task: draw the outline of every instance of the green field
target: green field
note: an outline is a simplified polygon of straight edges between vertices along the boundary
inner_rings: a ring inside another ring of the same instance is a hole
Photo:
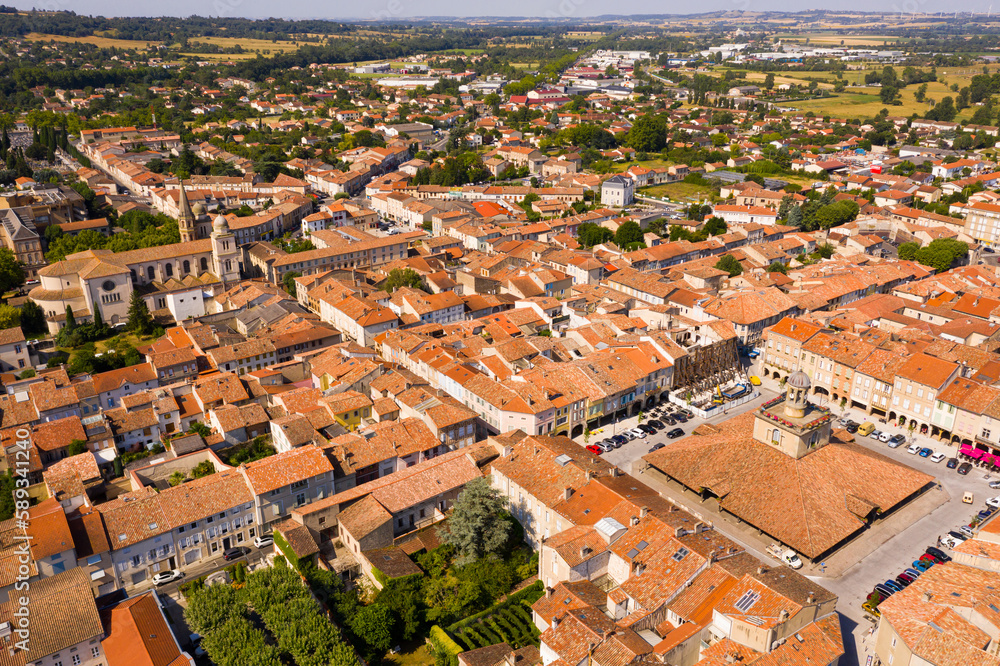
[[[646,195],[660,197],[668,197],[674,200],[685,202],[691,202],[700,200],[718,198],[716,188],[709,186],[694,183],[677,182],[649,187],[640,188],[639,192]]]

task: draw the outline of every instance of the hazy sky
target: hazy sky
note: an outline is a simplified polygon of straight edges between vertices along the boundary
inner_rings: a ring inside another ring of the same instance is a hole
[[[72,10],[80,14],[112,16],[182,16],[259,17],[350,19],[401,19],[424,16],[531,16],[557,18],[583,18],[620,12],[631,14],[688,13],[714,11],[757,11],[780,10],[792,11],[821,8],[911,13],[944,11],[989,12],[992,7],[992,0],[963,0],[945,3],[938,0],[842,0],[821,2],[817,0],[700,0],[694,1],[632,0],[628,2],[610,2],[598,0],[417,0],[173,0],[166,2],[160,0],[15,0],[12,4],[24,9]]]

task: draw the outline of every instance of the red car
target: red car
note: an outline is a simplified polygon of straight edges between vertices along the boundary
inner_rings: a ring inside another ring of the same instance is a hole
[[[585,446],[587,450],[596,455],[602,455],[604,451],[596,445],[592,444]]]

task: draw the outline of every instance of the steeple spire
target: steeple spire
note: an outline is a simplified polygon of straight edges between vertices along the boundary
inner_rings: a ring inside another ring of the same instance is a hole
[[[179,227],[181,242],[190,242],[194,240],[194,216],[186,194],[186,190],[181,178],[180,183],[179,212]]]

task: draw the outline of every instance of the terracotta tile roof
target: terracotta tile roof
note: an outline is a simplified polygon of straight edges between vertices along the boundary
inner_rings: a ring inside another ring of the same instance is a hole
[[[101,610],[100,614],[105,635],[101,646],[110,665],[125,664],[132,666],[176,666],[191,663],[182,653],[156,599],[156,592],[150,591]]]
[[[323,474],[333,471],[333,467],[321,449],[315,446],[306,445],[253,462],[241,465],[240,469],[255,494],[259,495]]]
[[[385,509],[375,498],[369,495],[340,512],[338,516],[338,521],[341,527],[357,540],[362,539],[380,527],[392,521],[392,514]]]
[[[63,573],[32,581],[28,606],[32,627],[27,651],[5,649],[0,651],[0,666],[24,666],[30,657],[30,664],[40,657],[50,655],[103,636],[103,629],[91,589],[91,580],[83,568],[76,567]],[[19,607],[16,601],[8,601],[0,605],[0,620],[11,622],[16,626],[16,618],[12,615]]]
[[[87,436],[79,417],[67,417],[37,425],[32,436],[32,443],[42,451],[54,451],[68,446],[74,440],[87,441]]]
[[[71,550],[73,546],[73,540],[64,509],[55,499],[50,498],[29,509],[29,523],[25,533],[31,537],[30,545],[32,556],[36,561],[53,555]]]
[[[151,364],[143,363],[93,375],[94,386],[97,391],[101,393],[109,392],[120,388],[126,385],[136,385],[157,380],[156,372]]]
[[[719,497],[723,508],[810,558],[819,556],[864,526],[871,509],[887,512],[931,482],[933,478],[854,443],[831,438],[830,443],[797,460],[752,438],[754,413],[745,413],[716,426],[716,433],[684,438],[659,451],[644,456],[644,460],[690,488],[710,490]]]

